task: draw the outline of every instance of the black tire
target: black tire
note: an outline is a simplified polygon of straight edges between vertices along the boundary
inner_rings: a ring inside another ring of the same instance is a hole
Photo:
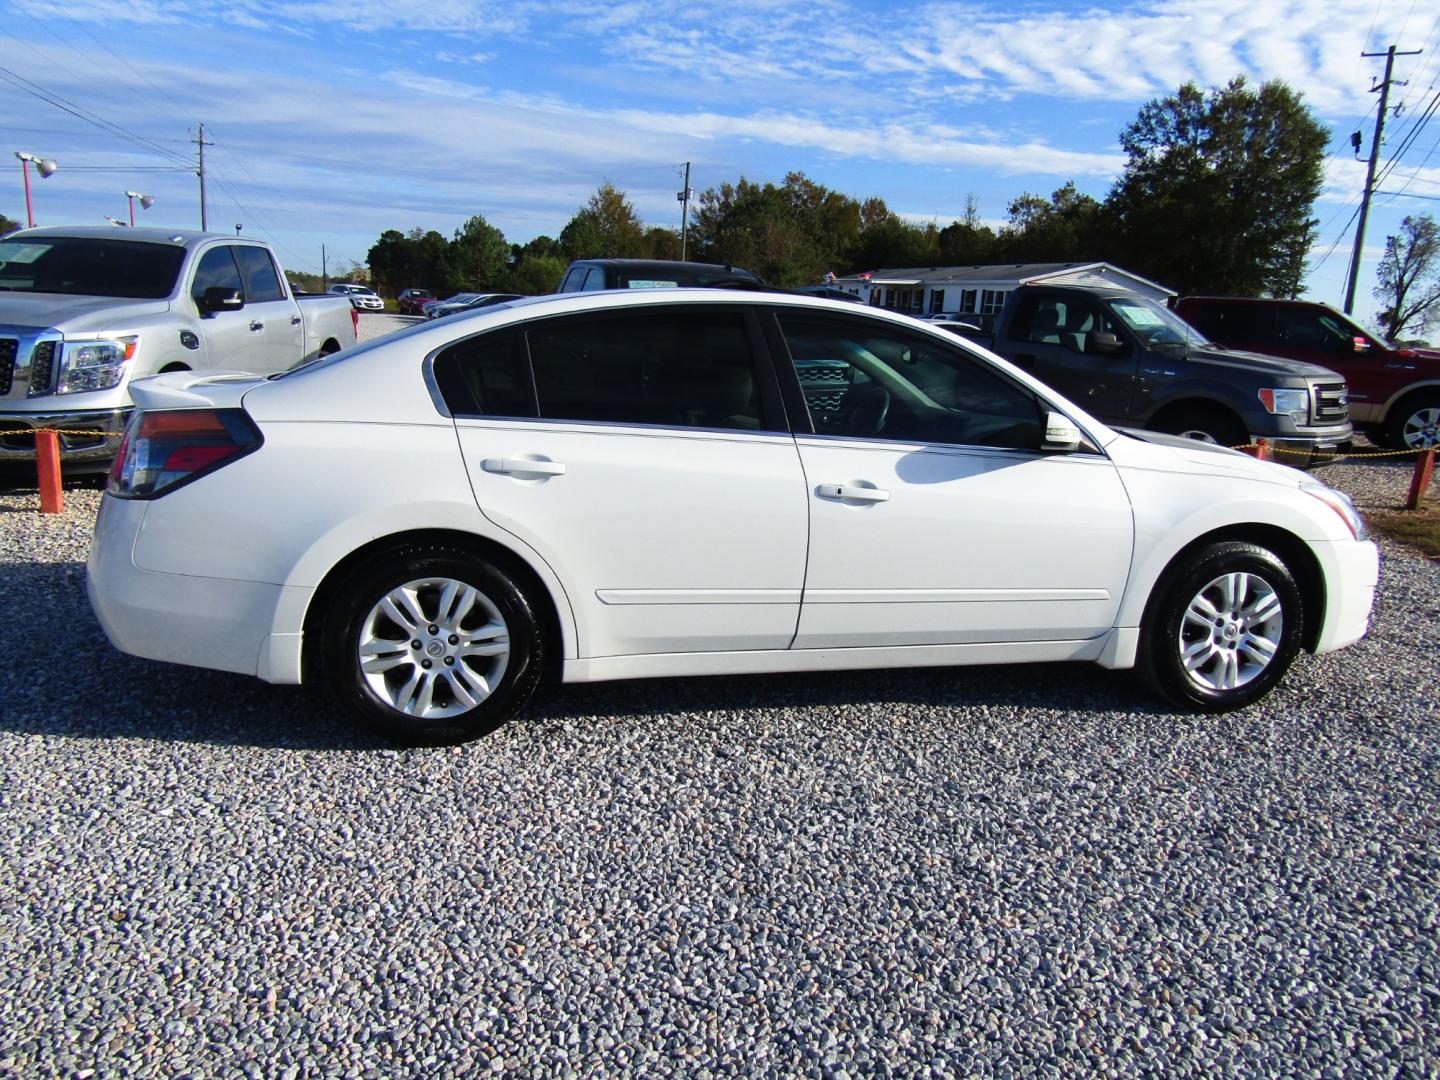
[[[1436,427],[1440,418],[1440,392],[1419,392],[1397,403],[1386,418],[1383,431],[1383,442],[1388,448],[1396,450],[1417,450],[1440,446],[1440,430]]]
[[[1248,444],[1250,440],[1249,432],[1237,416],[1221,406],[1197,405],[1174,409],[1163,414],[1151,423],[1151,429],[1163,433],[1186,437],[1227,447],[1233,447]]]
[[[1147,608],[1142,624],[1137,669],[1142,680],[1156,693],[1179,707],[1202,712],[1221,712],[1243,707],[1265,695],[1284,675],[1300,650],[1305,616],[1302,598],[1292,574],[1280,558],[1265,548],[1243,542],[1222,542],[1205,546],[1185,555],[1164,573]],[[1238,588],[1234,604],[1221,603],[1208,626],[1199,619],[1200,608],[1190,611],[1205,595],[1211,601],[1223,597],[1223,588],[1213,588],[1229,575],[1247,575],[1247,587]],[[1242,615],[1247,598],[1254,609],[1265,596],[1265,589],[1278,601],[1278,626],[1267,606],[1253,613],[1266,616],[1262,621]],[[1235,684],[1227,687],[1227,662],[1234,663]],[[1268,648],[1264,643],[1273,643],[1273,654],[1261,665],[1260,658]],[[1240,618],[1223,618],[1238,607],[1242,609]],[[1193,649],[1189,671],[1183,654]]]
[[[191,370],[188,366],[182,363],[173,362],[164,366],[159,370],[158,374],[186,371]]]
[[[545,640],[533,603],[511,574],[459,545],[421,541],[386,550],[358,565],[339,584],[321,625],[322,678],[333,698],[362,725],[401,745],[435,745],[462,742],[492,732],[524,707],[536,690],[547,662]],[[406,647],[407,626],[380,612],[381,601],[403,587],[427,582],[413,593],[422,621],[412,619],[420,648]],[[476,589],[478,598],[448,625],[441,609],[444,581]],[[363,671],[360,656],[362,637],[372,645],[373,663],[386,665],[383,670]],[[469,650],[509,646],[505,654],[476,655]],[[455,688],[476,698],[472,705],[457,695]],[[408,701],[413,713],[400,708],[395,701]],[[504,633],[493,633],[497,616]],[[490,687],[482,697],[476,685]],[[405,686],[418,687],[407,696]]]
[[[332,339],[328,339],[318,350],[317,357],[322,359],[340,351],[340,345]]]

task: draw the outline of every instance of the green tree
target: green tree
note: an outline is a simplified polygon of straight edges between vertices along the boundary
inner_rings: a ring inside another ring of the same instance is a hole
[[[467,220],[461,228],[457,229],[443,257],[451,284],[455,289],[480,291],[493,289],[499,285],[508,268],[510,255],[510,246],[499,229],[489,224],[482,215],[474,215]]]
[[[644,225],[623,191],[607,181],[602,183],[561,232],[560,243],[569,259],[606,257],[613,258],[643,257],[645,249]]]
[[[1205,94],[1193,82],[1181,86],[1175,95],[1147,103],[1119,137],[1129,161],[1106,202],[1123,234],[1123,257],[1128,267],[1173,286],[1183,294],[1195,292],[1292,297],[1300,290],[1304,258],[1317,230],[1311,211],[1320,189],[1328,134],[1296,92],[1277,80],[1251,90],[1242,77]]]
[[[976,200],[973,194],[967,195],[965,216],[941,230],[938,237],[939,261],[945,265],[982,265],[997,259],[997,238],[993,229],[980,223]]]
[[[567,266],[567,260],[561,255],[540,254],[528,256],[518,261],[506,276],[504,290],[525,295],[540,295],[555,292]]]
[[[643,257],[652,259],[679,260],[681,255],[681,238],[678,230],[661,226],[652,226],[645,230],[643,238]]]
[[[1055,191],[1048,200],[1026,192],[1008,205],[1009,223],[992,250],[993,254],[1007,262],[1076,262],[1097,260],[1104,242],[1106,214],[1101,203],[1089,196],[1079,193],[1072,181]]]
[[[1423,336],[1440,318],[1440,228],[1430,214],[1416,217],[1408,216],[1402,220],[1400,234],[1387,237],[1385,253],[1379,265],[1374,296],[1388,306],[1379,315],[1383,337],[1396,342],[1408,331],[1415,336]]]

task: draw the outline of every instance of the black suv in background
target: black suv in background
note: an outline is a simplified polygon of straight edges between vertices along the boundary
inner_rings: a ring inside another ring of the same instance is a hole
[[[1345,380],[1332,370],[1304,361],[1229,350],[1207,342],[1206,336],[1160,304],[1120,288],[1083,285],[1027,285],[1013,290],[995,325],[993,350],[1036,376],[1108,424],[1143,428],[1237,447],[1261,437],[1286,453],[1277,460],[1297,467],[1328,461],[1333,453],[1347,447],[1353,435]]]
[[[701,287],[728,286],[746,288],[764,288],[764,282],[750,271],[727,265],[677,261],[605,258],[578,260],[570,265],[556,291],[560,293],[603,289]]]

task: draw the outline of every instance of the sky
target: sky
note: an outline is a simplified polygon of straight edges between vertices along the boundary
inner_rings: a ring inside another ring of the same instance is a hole
[[[878,195],[909,220],[948,225],[974,196],[982,219],[999,224],[1010,201],[1026,191],[1046,195],[1068,182],[1102,199],[1125,163],[1117,137],[1143,104],[1191,80],[1208,87],[1236,77],[1286,80],[1333,131],[1306,295],[1340,305],[1366,166],[1350,149],[1350,132],[1362,129],[1368,156],[1384,60],[1360,57],[1391,45],[1423,53],[1398,60],[1381,164],[1398,154],[1371,211],[1355,312],[1369,320],[1376,263],[1405,214],[1440,213],[1440,122],[1415,128],[1440,85],[1440,11],[1418,0],[1178,0],[1128,3],[731,0],[706,4],[578,0],[432,0],[410,5],[362,0],[0,0],[0,151],[25,151],[60,163],[53,177],[31,180],[38,224],[75,225],[127,219],[127,189],[155,196],[136,223],[196,229],[200,221],[194,138],[205,124],[209,227],[270,239],[288,267],[318,273],[324,244],[331,270],[363,259],[384,229],[452,231],[477,212],[516,242],[558,232],[602,181],[623,188],[648,224],[679,226],[683,163],[696,191],[741,177],[779,182],[792,169],[856,198]],[[12,179],[0,183],[0,211],[24,223],[21,165],[5,152]]]

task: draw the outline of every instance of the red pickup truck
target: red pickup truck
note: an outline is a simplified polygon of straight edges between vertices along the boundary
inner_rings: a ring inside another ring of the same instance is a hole
[[[1306,301],[1187,297],[1177,303],[1176,313],[1211,340],[1225,347],[1308,361],[1328,367],[1342,375],[1348,384],[1351,421],[1374,441],[1395,450],[1440,447],[1440,350],[1389,346],[1328,305]]]

